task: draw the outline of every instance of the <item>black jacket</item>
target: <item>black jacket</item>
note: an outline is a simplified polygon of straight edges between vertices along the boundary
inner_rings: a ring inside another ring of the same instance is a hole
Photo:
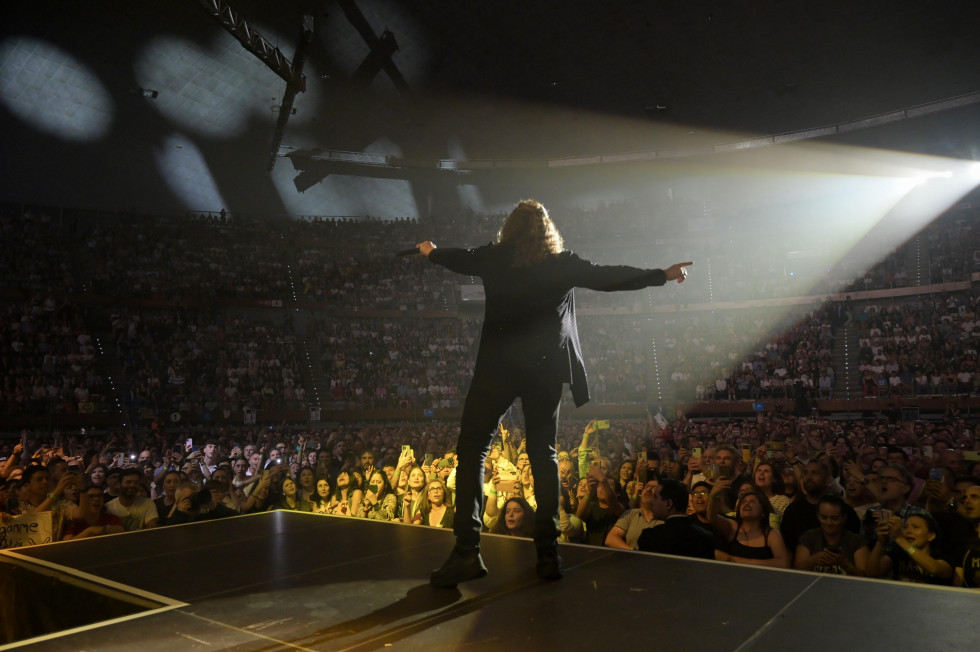
[[[472,249],[438,248],[429,253],[430,261],[458,273],[482,277],[486,296],[485,316],[475,374],[514,373],[532,374],[544,381],[570,382],[575,405],[581,406],[590,399],[577,327],[573,288],[580,287],[606,292],[634,290],[666,284],[666,275],[662,269],[644,269],[627,266],[599,266],[566,251],[531,266],[519,267],[512,266],[513,248],[505,243]]]
[[[713,537],[707,530],[693,522],[692,517],[682,516],[668,517],[664,524],[643,530],[638,540],[638,549],[642,551],[706,559],[715,559],[714,553],[715,547]]]

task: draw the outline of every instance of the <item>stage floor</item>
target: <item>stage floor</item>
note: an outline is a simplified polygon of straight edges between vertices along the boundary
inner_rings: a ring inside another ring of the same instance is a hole
[[[532,541],[487,535],[482,546],[490,575],[452,590],[431,589],[427,582],[429,570],[443,563],[453,543],[451,532],[422,527],[290,512],[273,512],[203,523],[0,552],[0,564],[57,575],[73,586],[94,583],[100,600],[69,597],[70,607],[89,620],[110,620],[1,646],[0,650],[23,645],[32,650],[373,650],[603,650],[614,649],[677,650],[977,650],[980,646],[976,617],[980,607],[980,592],[826,576],[575,545],[561,545],[567,576],[556,583],[536,579]],[[142,613],[117,613],[104,604],[105,595],[138,605]],[[18,600],[35,600],[27,594],[15,589]]]

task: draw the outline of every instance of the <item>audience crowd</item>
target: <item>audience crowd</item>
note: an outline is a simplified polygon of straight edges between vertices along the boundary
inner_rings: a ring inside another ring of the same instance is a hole
[[[115,402],[129,421],[176,415],[202,421],[237,419],[244,410],[306,410],[314,393],[324,408],[456,407],[466,387],[477,325],[457,300],[457,286],[473,282],[413,257],[394,257],[392,252],[428,236],[451,245],[490,242],[502,216],[470,213],[448,220],[309,219],[263,221],[218,215],[157,217],[107,214],[52,218],[40,212],[7,209],[0,220],[6,243],[0,262],[8,282],[0,296],[10,326],[0,337],[0,405],[6,415],[39,415],[112,410]],[[721,241],[699,237],[698,272],[683,286],[620,294],[578,291],[583,343],[593,376],[595,396],[602,402],[647,404],[657,395],[703,400],[974,394],[976,296],[971,291],[925,295],[904,303],[836,301],[788,314],[783,306],[663,312],[663,306],[795,296],[815,291],[753,249],[770,245],[757,239]],[[914,239],[848,285],[858,267],[846,262],[820,282],[822,290],[864,289],[967,278],[975,268],[972,256],[959,256],[978,243],[966,207],[939,218]],[[696,246],[683,232],[657,231],[637,207],[621,202],[593,210],[559,209],[568,246],[604,262],[646,265],[675,249]],[[839,362],[831,356],[841,326],[853,326],[858,377],[848,377],[849,395],[841,389]],[[938,275],[909,267],[923,249]],[[303,346],[320,364],[307,374],[299,363]],[[294,323],[292,306],[305,308],[302,323]]]
[[[848,421],[767,414],[751,419],[688,420],[682,412],[669,420],[659,413],[646,420],[565,421],[558,435],[562,541],[814,571],[944,585],[978,586],[980,499],[980,421],[963,419],[952,411],[939,421],[879,418]],[[250,428],[189,428],[171,431],[147,429],[140,436],[115,432],[41,435],[27,431],[0,450],[0,516],[6,524],[19,515],[51,511],[53,540],[87,537],[283,509],[435,527],[452,526],[456,460],[452,445],[459,428],[444,422]],[[489,533],[529,537],[537,500],[521,428],[504,419],[485,464],[485,529]]]
[[[437,421],[257,427],[239,426],[243,410],[306,410],[312,384],[319,384],[319,405],[329,408],[457,408],[469,382],[480,323],[456,289],[476,282],[393,252],[430,238],[442,244],[477,245],[492,241],[503,216],[468,214],[449,220],[308,219],[279,222],[219,216],[60,216],[3,209],[0,301],[8,326],[0,332],[0,411],[12,417],[107,411],[114,398],[132,425],[110,432],[22,432],[19,440],[0,442],[0,519],[50,511],[53,540],[98,536],[279,508],[443,528],[453,525],[456,426]],[[807,570],[977,587],[980,486],[977,446],[980,424],[961,418],[952,402],[944,419],[913,421],[893,417],[848,421],[760,412],[756,419],[699,421],[655,413],[646,421],[562,422],[558,438],[563,541]],[[597,210],[556,210],[569,247],[604,263],[646,266],[678,249],[693,249],[700,271],[683,286],[618,296],[588,291],[577,292],[582,341],[596,402],[650,404],[657,394],[683,401],[836,398],[841,391],[834,343],[843,335],[856,342],[852,361],[865,397],[977,395],[977,295],[970,290],[902,298],[812,303],[788,314],[784,306],[686,310],[685,305],[772,299],[967,280],[980,264],[971,208],[950,212],[869,270],[846,258],[812,284],[767,255],[771,243],[755,238],[698,238],[670,226],[662,230],[630,204],[609,204]],[[487,532],[528,537],[537,501],[520,426],[506,419],[486,460],[485,524]],[[193,415],[186,427],[163,427],[169,415]],[[304,370],[304,356],[318,364]]]
[[[980,388],[975,382],[979,329],[975,329],[977,310],[975,295],[923,295],[905,303],[893,302],[881,306],[868,305],[858,317],[859,369],[862,375],[861,389],[864,396],[939,395],[975,395]]]

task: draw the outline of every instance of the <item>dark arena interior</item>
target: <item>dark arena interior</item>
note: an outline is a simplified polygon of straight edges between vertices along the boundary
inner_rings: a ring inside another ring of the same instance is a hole
[[[0,9],[0,305],[7,319],[0,333],[0,649],[481,650],[591,649],[643,643],[657,650],[978,649],[975,615],[980,605],[980,291],[980,4],[966,0],[608,0],[471,3],[436,0],[171,0],[163,2],[41,0]],[[501,282],[470,260],[511,247],[502,228],[533,197],[561,237],[547,255],[645,279],[623,284],[578,280],[559,305],[576,335],[591,401],[575,395],[575,346],[561,339],[569,358],[554,445],[540,447],[534,405],[545,394],[547,363],[490,346],[500,324],[531,340],[531,319],[516,302],[499,323],[500,297],[526,297],[546,285],[548,258]],[[487,440],[477,557],[489,570],[443,588],[436,573],[448,553],[463,554],[459,492],[478,465],[466,444],[478,402],[509,383],[523,388]],[[558,571],[542,571],[542,529],[557,492]],[[694,539],[666,545],[679,526]],[[490,362],[505,371],[486,381]]]

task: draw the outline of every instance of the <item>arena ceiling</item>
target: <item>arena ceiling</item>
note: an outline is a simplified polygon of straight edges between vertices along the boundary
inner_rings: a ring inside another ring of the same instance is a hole
[[[980,40],[976,38],[980,4],[969,0],[792,0],[546,0],[479,3],[439,0],[352,0],[290,1],[228,0],[227,4],[289,60],[296,56],[306,15],[313,21],[304,56],[305,91],[296,93],[293,113],[281,120],[287,83],[208,14],[201,1],[45,0],[6,4],[0,24],[0,128],[3,132],[2,200],[110,209],[199,210],[301,214],[416,216],[463,207],[490,208],[528,194],[585,192],[580,199],[604,197],[601,188],[624,176],[643,186],[645,174],[685,176],[692,171],[596,165],[550,178],[548,160],[592,161],[595,157],[657,151],[698,151],[746,139],[893,116],[823,141],[970,158],[978,156]],[[940,108],[911,119],[903,111],[924,105]]]

